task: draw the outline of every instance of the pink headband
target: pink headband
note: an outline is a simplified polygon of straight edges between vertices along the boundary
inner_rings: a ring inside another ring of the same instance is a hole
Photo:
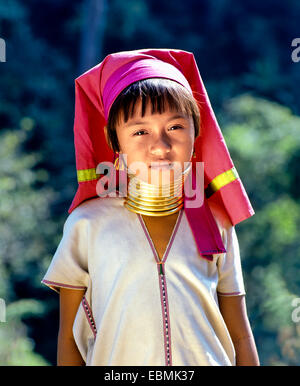
[[[182,73],[177,68],[170,64],[157,59],[149,59],[151,58],[129,62],[119,68],[110,76],[105,85],[103,92],[103,98],[104,114],[106,121],[108,118],[110,109],[115,99],[127,86],[139,80],[149,78],[164,78],[174,80],[189,90],[192,95],[192,91],[190,85]]]

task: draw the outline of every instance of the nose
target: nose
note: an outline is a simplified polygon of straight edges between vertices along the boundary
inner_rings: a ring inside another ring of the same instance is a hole
[[[150,153],[156,157],[165,158],[167,155],[171,150],[171,144],[169,140],[165,136],[161,135],[160,135],[151,143],[150,148]]]

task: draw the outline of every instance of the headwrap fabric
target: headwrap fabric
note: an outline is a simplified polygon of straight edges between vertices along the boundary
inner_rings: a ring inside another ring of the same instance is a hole
[[[173,80],[179,83],[189,90],[192,94],[192,91],[187,81],[183,75],[177,68],[170,64],[156,59],[152,59],[141,59],[127,63],[119,68],[111,75],[107,81],[102,94],[103,96],[104,114],[106,119],[108,119],[109,113],[109,109],[120,92],[128,86],[128,81],[133,82],[137,80],[149,78],[164,78]]]
[[[229,222],[234,225],[252,216],[254,212],[246,192],[234,166],[208,97],[193,54],[189,52],[175,49],[141,49],[143,50],[126,51],[108,55],[103,61],[80,76],[75,81],[75,105],[74,136],[77,172],[79,185],[77,192],[69,209],[69,213],[82,202],[87,199],[97,196],[96,189],[97,179],[96,168],[99,163],[106,161],[114,162],[114,154],[107,144],[103,129],[106,124],[110,108],[116,98],[124,88],[138,80],[155,77],[168,78],[181,84],[192,93],[198,104],[200,111],[200,135],[195,142],[195,156],[193,163],[204,162],[204,182],[206,197],[201,208],[185,208],[186,213],[201,256],[211,259],[210,253],[221,253],[225,251],[221,238],[213,219],[209,206],[216,208],[220,221]]]

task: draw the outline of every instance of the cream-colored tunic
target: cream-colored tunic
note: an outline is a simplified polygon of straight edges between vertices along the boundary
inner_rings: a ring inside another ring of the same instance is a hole
[[[141,216],[126,209],[123,205],[123,198],[96,198],[83,203],[70,214],[64,226],[63,236],[42,283],[58,291],[60,286],[77,289],[86,288],[86,292],[75,319],[73,329],[74,337],[86,365],[141,366],[145,365],[156,366],[168,365],[181,366],[222,365],[235,365],[235,352],[229,333],[219,310],[217,292],[228,296],[245,294],[241,268],[238,242],[234,226],[224,230],[217,221],[227,253],[215,254],[212,262],[204,259],[199,254],[184,209],[180,212],[163,259],[164,263],[162,270],[149,234]]]

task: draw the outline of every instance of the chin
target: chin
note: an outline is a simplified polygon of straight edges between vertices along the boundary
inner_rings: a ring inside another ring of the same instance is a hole
[[[167,185],[173,182],[174,182],[174,178],[175,174],[174,170],[169,168],[155,169],[149,168],[148,170],[148,174],[147,178],[143,179],[143,180],[148,182],[149,184],[156,185]]]

